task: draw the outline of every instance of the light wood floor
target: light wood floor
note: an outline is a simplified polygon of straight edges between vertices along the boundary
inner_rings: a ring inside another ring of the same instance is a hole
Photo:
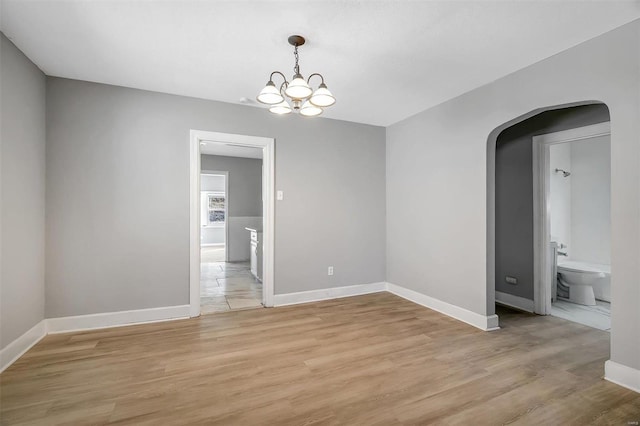
[[[556,318],[500,311],[502,330],[487,333],[387,293],[376,294],[290,307],[227,312],[194,319],[69,334],[48,336],[1,375],[1,424],[83,425],[116,424],[154,425],[193,424],[284,425],[337,424],[360,425],[426,424],[430,423],[476,425],[512,423],[519,424],[565,425],[604,424],[624,425],[640,419],[640,395],[603,380],[603,362],[608,359],[609,333]]]

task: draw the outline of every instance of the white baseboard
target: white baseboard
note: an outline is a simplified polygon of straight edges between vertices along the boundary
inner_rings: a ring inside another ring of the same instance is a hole
[[[190,305],[173,306],[124,311],[94,314],[46,319],[49,334],[63,333],[77,331],[123,326],[178,319],[190,318]]]
[[[386,282],[378,282],[376,283],[328,288],[323,289],[284,294],[278,294],[274,295],[274,306],[281,306],[290,305],[313,302],[331,299],[381,292],[386,290]]]
[[[6,347],[0,351],[0,372],[4,370],[41,339],[48,334],[53,334],[123,326],[171,320],[180,319],[186,319],[190,317],[190,305],[175,306],[64,317],[46,319],[42,321]],[[405,288],[385,282],[376,282],[367,284],[337,287],[294,293],[275,295],[274,300],[274,306],[283,306],[388,291],[406,299],[487,331],[498,329],[498,319],[496,315],[484,316]]]
[[[0,373],[6,369],[43,338],[47,335],[47,327],[46,320],[42,320],[29,330],[9,344],[0,351]]]
[[[495,293],[495,301],[500,304],[520,310],[532,313],[534,312],[534,301],[524,298],[506,293],[497,291]]]
[[[608,359],[605,363],[605,379],[609,381],[634,391],[640,393],[640,370],[635,369],[618,363]]]
[[[491,331],[499,329],[498,316],[496,315],[485,316],[434,298],[394,284],[387,283],[387,291],[408,300],[451,317],[464,322],[485,331]]]

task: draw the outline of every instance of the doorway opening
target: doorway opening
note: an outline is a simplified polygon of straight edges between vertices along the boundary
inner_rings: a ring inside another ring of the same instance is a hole
[[[487,313],[494,313],[496,303],[543,315],[551,314],[551,295],[558,291],[556,280],[558,271],[553,268],[559,255],[562,264],[567,260],[566,250],[560,249],[560,255],[551,253],[551,241],[561,239],[550,233],[550,225],[545,229],[545,221],[549,221],[550,205],[544,197],[544,179],[557,178],[566,182],[572,177],[570,167],[555,167],[550,171],[550,164],[545,162],[543,145],[548,148],[554,144],[540,144],[546,138],[553,138],[556,143],[587,140],[608,132],[610,117],[607,105],[593,100],[535,110],[501,125],[489,134],[487,150]],[[591,172],[581,173],[579,177],[573,171],[575,180],[584,180]],[[610,215],[602,225],[610,234]],[[582,250],[575,247],[573,260],[585,260],[577,258]],[[591,234],[580,231],[580,238],[591,238]],[[556,241],[558,249],[562,243],[566,249],[566,242]],[[601,183],[608,188],[610,184],[608,180]],[[581,206],[578,211],[588,210]],[[608,263],[610,258],[600,260]],[[609,206],[605,209],[609,215]]]
[[[268,138],[192,130],[190,145],[191,202],[190,213],[190,304],[192,317],[202,314],[273,306],[274,283],[273,279],[274,181],[274,139]]]
[[[611,230],[610,193],[611,183],[610,126],[609,121],[557,132],[542,134],[533,138],[534,207],[534,276],[536,313],[555,316],[610,332],[611,324]]]
[[[203,171],[200,176],[200,185],[201,233],[200,237],[201,247],[201,263],[222,262],[226,262],[227,221],[228,213],[226,198],[228,191],[227,185],[228,179],[228,171]]]

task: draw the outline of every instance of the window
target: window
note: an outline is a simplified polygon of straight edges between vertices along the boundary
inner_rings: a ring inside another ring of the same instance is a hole
[[[226,199],[224,193],[208,193],[207,198],[208,202],[207,203],[208,208],[207,213],[207,225],[220,225],[225,223],[225,207]]]
[[[201,226],[206,227],[221,227],[225,226],[226,218],[226,197],[224,192],[202,191],[201,194]]]

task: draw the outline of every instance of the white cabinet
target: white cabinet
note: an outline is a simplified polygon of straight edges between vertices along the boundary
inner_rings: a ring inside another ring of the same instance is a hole
[[[251,272],[258,280],[262,281],[262,272],[263,268],[262,261],[263,256],[262,249],[262,233],[258,230],[250,228],[246,228],[250,233],[250,243],[251,253],[250,260]]]

